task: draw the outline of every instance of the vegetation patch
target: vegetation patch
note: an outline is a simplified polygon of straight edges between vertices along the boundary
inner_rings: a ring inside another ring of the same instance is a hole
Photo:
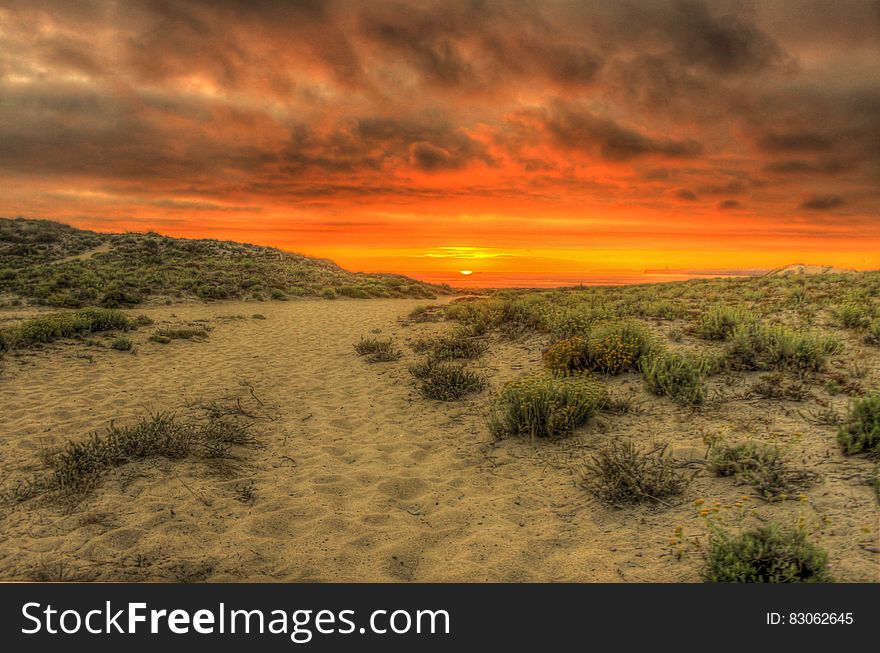
[[[876,391],[864,397],[854,400],[850,407],[847,417],[839,429],[837,438],[845,453],[850,454],[867,453],[875,456],[880,454],[880,391]]]
[[[711,371],[713,365],[706,359],[665,352],[641,358],[640,368],[648,389],[655,394],[661,396],[668,396],[678,403],[692,405],[702,404],[706,396],[705,379]]]
[[[360,356],[365,356],[367,361],[371,363],[386,362],[391,362],[401,359],[402,353],[394,344],[393,339],[382,339],[362,337],[354,346],[356,353]]]
[[[567,433],[585,422],[603,405],[606,398],[606,391],[603,384],[587,375],[580,375],[561,378],[540,374],[509,382],[503,388],[495,400],[490,418],[490,428],[496,437],[524,435],[534,438],[554,436]]]
[[[130,337],[120,335],[115,338],[112,342],[110,346],[114,349],[120,351],[132,351],[134,346],[133,341]]]
[[[815,473],[793,468],[782,450],[778,447],[764,446],[748,442],[734,445],[716,443],[710,449],[709,458],[710,468],[717,476],[738,476],[751,485],[762,498],[768,501],[784,500],[814,484],[818,478]]]
[[[587,360],[589,368],[608,374],[615,375],[637,367],[642,358],[652,353],[656,347],[654,339],[643,325],[632,321],[626,321],[618,323],[610,323],[596,328],[589,336],[587,352]]]
[[[426,361],[412,366],[409,372],[418,380],[418,388],[421,395],[427,398],[443,401],[454,401],[484,389],[486,385],[486,379],[481,375],[468,369],[462,365],[441,362],[429,357]]]
[[[207,301],[248,298],[285,300],[290,297],[406,297],[429,298],[452,292],[448,286],[423,283],[401,275],[352,273],[327,260],[313,258],[272,248],[226,241],[173,238],[151,233],[99,234],[44,220],[0,219],[0,294],[9,293],[35,304],[74,308],[93,305],[111,308],[131,306],[156,297],[175,299],[197,298]]]
[[[170,413],[156,413],[128,426],[118,427],[112,424],[103,432],[94,434],[85,441],[69,443],[57,450],[46,454],[45,461],[47,472],[19,485],[12,493],[13,499],[22,500],[45,494],[68,497],[81,495],[97,487],[105,476],[113,469],[137,461],[159,458],[177,460],[189,457],[214,462],[233,459],[233,447],[253,446],[257,443],[249,431],[249,424],[228,415],[207,414],[203,419],[181,419]]]
[[[721,305],[716,305],[700,316],[694,328],[695,335],[708,340],[726,340],[730,338],[735,330],[742,325],[747,325],[756,322],[757,318],[751,313],[743,309]]]
[[[550,345],[541,356],[545,369],[556,375],[565,376],[584,370],[588,365],[588,343],[584,338],[577,336],[573,336],[556,341]]]
[[[582,484],[601,500],[616,506],[647,501],[667,504],[666,498],[682,494],[692,479],[681,471],[667,454],[667,444],[658,444],[645,451],[628,441],[614,441],[598,449],[587,462],[588,473]]]
[[[177,339],[200,339],[207,338],[209,334],[208,328],[200,327],[168,328],[159,328],[149,339],[150,341],[165,344]]]
[[[15,326],[0,331],[0,350],[26,348],[55,341],[62,338],[80,338],[92,333],[113,330],[127,330],[132,328],[132,323],[121,311],[109,309],[91,308],[72,311],[54,313],[27,320]]]
[[[829,356],[839,353],[842,349],[842,343],[835,337],[794,330],[780,325],[765,326],[759,323],[737,326],[729,341],[728,356],[733,365],[741,369],[754,370],[771,370],[808,372],[823,370]]]
[[[732,534],[716,528],[710,539],[706,556],[705,580],[709,582],[752,583],[791,583],[796,582],[815,583],[832,582],[832,578],[828,570],[828,557],[826,552],[812,542],[807,533],[800,529],[784,530],[777,526],[770,525],[736,534]]]
[[[439,337],[430,343],[430,352],[432,357],[438,360],[473,359],[479,357],[486,351],[487,347],[485,340],[473,337],[460,330],[456,330],[451,335]]]

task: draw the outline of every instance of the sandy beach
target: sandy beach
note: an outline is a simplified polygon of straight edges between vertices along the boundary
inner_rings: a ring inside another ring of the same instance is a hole
[[[577,460],[597,442],[612,435],[668,438],[683,459],[703,457],[701,435],[707,430],[746,430],[786,441],[802,438],[797,456],[823,475],[803,513],[821,526],[823,542],[833,552],[834,576],[843,581],[877,581],[877,505],[870,489],[846,480],[868,469],[864,460],[842,458],[826,428],[800,423],[794,410],[770,411],[740,403],[697,414],[658,400],[641,412],[595,418],[574,436],[555,444],[510,440],[494,444],[485,423],[489,399],[504,381],[540,367],[542,343],[537,340],[493,340],[490,351],[475,365],[491,377],[491,389],[458,403],[423,400],[415,391],[406,367],[416,356],[405,345],[403,361],[370,365],[355,356],[351,346],[361,335],[380,332],[402,344],[443,329],[443,323],[408,325],[400,321],[419,300],[306,301],[195,304],[137,309],[160,325],[208,324],[211,336],[201,341],[177,340],[165,345],[147,341],[150,329],[134,331],[135,353],[121,352],[80,341],[66,341],[4,359],[0,381],[3,428],[0,455],[7,485],[40,468],[40,451],[104,428],[112,420],[121,425],[138,420],[148,411],[186,411],[193,403],[238,397],[253,415],[258,447],[243,454],[234,474],[218,474],[190,460],[130,463],[114,470],[102,485],[71,509],[38,500],[4,506],[0,531],[0,577],[7,578],[172,581],[699,581],[699,561],[695,555],[673,556],[667,542],[677,525],[696,538],[704,537],[691,500],[732,504],[744,490],[729,479],[697,478],[680,505],[619,510],[602,505],[578,485]],[[627,374],[611,381],[618,392],[643,393],[639,378]],[[791,515],[790,501],[766,506]]]

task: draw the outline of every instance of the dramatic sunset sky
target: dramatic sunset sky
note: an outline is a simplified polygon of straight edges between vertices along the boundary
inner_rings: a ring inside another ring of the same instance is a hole
[[[50,218],[98,230],[155,230],[163,234],[248,241],[334,259],[348,269],[439,275],[473,269],[472,281],[640,274],[645,269],[767,268],[797,262],[880,268],[880,2],[872,0],[662,1],[454,1],[148,2],[0,0],[0,215]]]

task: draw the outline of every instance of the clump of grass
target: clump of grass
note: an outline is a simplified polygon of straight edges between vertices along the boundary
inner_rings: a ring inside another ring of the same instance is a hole
[[[728,356],[732,363],[742,369],[755,370],[765,370],[774,369],[782,371],[791,370],[804,372],[821,370],[825,365],[829,356],[838,353],[842,350],[842,343],[834,337],[802,331],[797,331],[781,325],[767,326],[757,323],[736,327],[729,341]]]
[[[408,318],[410,322],[420,323],[431,322],[435,322],[439,320],[441,316],[441,307],[435,306],[420,305],[416,307],[409,313]]]
[[[496,398],[490,418],[490,428],[497,437],[523,435],[533,437],[548,437],[569,432],[586,421],[603,405],[606,395],[604,385],[586,375],[561,378],[542,375],[535,375],[507,383]]]
[[[119,335],[112,342],[110,346],[114,349],[120,351],[131,351],[133,348],[133,343],[132,339],[126,336]]]
[[[487,348],[486,341],[469,336],[465,331],[457,330],[450,335],[435,339],[431,344],[430,349],[432,357],[438,360],[471,359],[477,358],[485,352]]]
[[[865,344],[874,345],[880,345],[880,318],[874,318],[866,328],[864,335],[864,340]]]
[[[542,356],[544,367],[553,374],[566,376],[585,369],[588,364],[588,343],[583,337],[574,336],[558,340],[549,346]]]
[[[792,381],[780,372],[773,372],[763,375],[751,388],[751,392],[764,399],[771,399],[797,401],[801,401],[807,398],[810,394],[809,390],[801,381]]]
[[[148,339],[162,344],[166,344],[172,340],[181,339],[199,339],[208,337],[209,331],[202,327],[196,328],[160,328]]]
[[[106,432],[93,434],[89,439],[78,442],[70,442],[60,449],[44,456],[49,472],[21,486],[15,494],[19,501],[40,494],[50,493],[62,496],[80,495],[94,489],[110,470],[135,461],[156,458],[175,460],[192,455],[199,458],[216,460],[231,457],[231,446],[251,446],[256,442],[248,431],[248,425],[222,416],[210,416],[204,420],[182,420],[169,413],[156,413],[130,426],[118,427],[111,423]]]
[[[444,401],[454,401],[460,399],[469,394],[480,391],[485,388],[486,381],[483,376],[466,368],[462,365],[440,362],[429,357],[426,361],[412,366],[409,371],[418,381],[419,392],[426,398]]]
[[[366,356],[366,360],[371,363],[396,361],[401,358],[402,352],[396,347],[391,339],[382,339],[362,337],[354,346],[356,353],[361,356]]]
[[[736,328],[741,325],[754,323],[756,319],[754,315],[744,310],[721,305],[716,305],[701,315],[694,329],[694,333],[700,337],[709,340],[726,340],[731,337]]]
[[[606,324],[595,329],[591,334],[588,341],[587,356],[587,363],[590,368],[608,374],[615,375],[638,366],[640,360],[654,351],[656,347],[654,340],[646,328],[637,322],[625,321],[625,322]]]
[[[678,403],[693,405],[701,404],[705,401],[706,391],[704,381],[711,369],[711,364],[705,359],[664,352],[642,358],[640,367],[648,389],[655,394],[661,396],[668,396]]]
[[[266,319],[265,315],[258,313],[256,313],[252,315],[252,319],[257,320],[266,320]]]
[[[838,307],[836,311],[836,317],[838,321],[844,328],[855,329],[859,329],[866,328],[870,325],[873,315],[869,308],[863,303],[849,302]]]
[[[874,455],[880,455],[880,390],[855,401],[851,404],[847,418],[839,429],[837,438],[845,453],[850,454],[866,453]]]
[[[750,484],[761,497],[768,501],[776,501],[785,499],[797,492],[805,489],[814,483],[817,477],[813,473],[792,468],[782,450],[777,447],[761,446],[750,442],[733,445],[716,444],[710,449],[709,458],[710,469],[718,476],[741,476],[744,481]]]
[[[791,583],[795,582],[816,583],[829,582],[833,580],[828,570],[828,557],[825,551],[813,543],[802,529],[786,530],[770,525],[732,535],[716,528],[709,541],[704,576],[707,582],[754,583]]]
[[[103,308],[88,308],[74,311],[54,313],[27,320],[13,327],[0,331],[0,350],[24,348],[51,342],[62,338],[83,337],[91,333],[114,330],[129,330],[133,324],[121,311]]]
[[[664,498],[681,494],[689,486],[690,478],[677,468],[674,462],[667,454],[667,444],[655,445],[647,451],[640,450],[634,443],[614,441],[598,450],[586,464],[590,474],[584,478],[583,484],[600,499],[614,505],[647,501],[665,503]]]

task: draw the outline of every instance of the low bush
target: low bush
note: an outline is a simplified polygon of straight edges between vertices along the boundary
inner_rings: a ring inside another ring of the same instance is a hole
[[[704,381],[711,369],[709,362],[705,359],[664,352],[642,358],[640,365],[641,371],[649,390],[659,396],[668,396],[678,403],[693,405],[701,404],[705,400],[706,390]]]
[[[586,368],[588,364],[588,343],[583,337],[573,336],[565,339],[558,340],[549,346],[542,356],[544,367],[553,374],[564,376],[580,371]]]
[[[709,540],[704,573],[705,580],[709,582],[754,583],[790,583],[795,582],[818,583],[832,581],[827,562],[827,553],[813,543],[805,532],[799,529],[787,530],[771,525],[733,535],[721,530],[716,530]]]
[[[495,437],[525,435],[533,438],[548,437],[569,432],[589,419],[604,403],[606,396],[604,385],[587,375],[582,375],[560,378],[543,375],[535,375],[507,383],[495,399],[490,420],[490,427]]]
[[[451,335],[439,337],[431,342],[430,350],[432,357],[438,360],[471,359],[477,358],[485,352],[487,348],[485,340],[475,338],[460,330],[456,330]]]
[[[129,330],[133,324],[121,311],[102,308],[88,308],[69,312],[54,313],[31,319],[0,332],[0,349],[10,349],[25,348],[54,341],[61,338],[82,337],[91,333],[114,330]]]
[[[356,353],[361,356],[366,356],[366,360],[371,363],[396,361],[401,358],[402,352],[396,347],[391,339],[384,340],[375,338],[368,338],[362,337],[359,342],[354,345]]]
[[[863,303],[850,302],[838,307],[836,311],[836,317],[838,321],[843,327],[851,329],[858,329],[867,328],[872,321],[873,315],[870,309]]]
[[[700,316],[694,329],[694,333],[700,337],[709,340],[727,340],[740,325],[753,323],[757,320],[754,315],[744,310],[721,305],[716,305]]]
[[[682,494],[691,479],[678,469],[667,453],[667,444],[656,445],[646,451],[640,450],[634,443],[614,441],[598,450],[586,464],[590,473],[584,478],[583,484],[600,499],[614,505],[646,501],[661,502],[666,497]]]
[[[763,446],[748,442],[734,445],[716,444],[710,448],[709,457],[710,468],[717,476],[739,476],[753,487],[758,494],[767,501],[774,501],[786,499],[795,493],[806,489],[816,481],[817,475],[805,470],[793,469],[783,451],[777,447]]]
[[[615,375],[630,369],[636,368],[642,358],[652,353],[656,348],[655,341],[645,327],[635,322],[627,321],[607,324],[597,327],[589,336],[587,352],[587,363],[590,368],[608,374]]]
[[[180,459],[190,455],[205,459],[229,458],[231,446],[253,446],[255,441],[248,431],[248,425],[222,416],[209,416],[203,420],[182,420],[169,413],[157,413],[129,426],[119,427],[111,424],[104,433],[95,433],[85,441],[67,443],[64,447],[46,455],[45,461],[50,471],[20,486],[14,495],[20,501],[39,494],[54,493],[61,495],[76,495],[92,490],[111,469],[136,461],[153,458]]]
[[[159,329],[148,339],[155,342],[166,344],[172,340],[181,339],[200,339],[208,337],[209,331],[203,327],[195,327],[173,328],[168,327]]]
[[[430,358],[423,362],[412,366],[409,371],[418,381],[419,392],[426,398],[444,401],[454,401],[460,399],[469,394],[480,391],[485,388],[486,382],[485,378],[461,365],[440,362]]]
[[[767,326],[757,323],[737,327],[730,338],[727,355],[731,363],[740,369],[755,370],[765,370],[774,369],[782,371],[791,370],[803,372],[821,370],[825,365],[829,356],[838,353],[842,350],[842,342],[831,336],[821,335],[803,331],[797,331],[781,325]]]
[[[124,351],[131,351],[133,348],[133,343],[132,339],[126,336],[122,336],[120,335],[113,340],[110,346],[115,350]]]
[[[845,453],[849,454],[866,453],[876,455],[880,454],[880,390],[852,402],[846,419],[839,429],[837,438]]]

